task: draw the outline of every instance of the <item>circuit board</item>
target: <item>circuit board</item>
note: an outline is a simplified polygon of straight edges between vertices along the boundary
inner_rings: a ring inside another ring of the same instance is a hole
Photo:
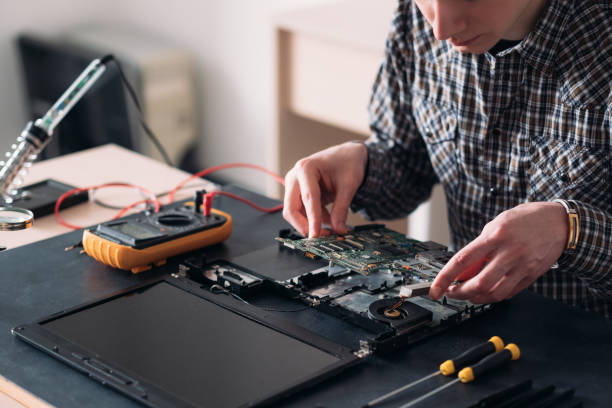
[[[364,344],[367,349],[382,353],[390,352],[446,330],[489,309],[491,305],[474,305],[467,301],[448,299],[433,300],[426,295],[409,297],[396,307],[397,315],[384,314],[400,300],[400,290],[408,285],[432,282],[453,254],[443,245],[430,241],[424,242],[409,238],[380,224],[355,226],[348,234],[305,239],[294,230],[286,229],[279,231],[278,245],[263,248],[233,259],[231,263],[221,261],[203,265],[186,261],[184,267],[190,278],[205,285],[210,285],[211,290],[230,292],[244,302],[249,302],[271,291],[300,302],[320,313],[337,318],[363,331],[359,338],[360,347]]]
[[[349,233],[345,235],[331,235],[323,237],[308,239],[301,239],[290,236],[282,236],[275,239],[292,249],[300,251],[307,257],[314,258],[319,257],[329,261],[333,265],[339,265],[362,275],[368,276],[378,271],[382,271],[409,277],[408,282],[424,282],[433,280],[436,275],[452,254],[442,245],[432,242],[423,242],[408,238],[398,232],[391,230],[380,224],[357,226]]]

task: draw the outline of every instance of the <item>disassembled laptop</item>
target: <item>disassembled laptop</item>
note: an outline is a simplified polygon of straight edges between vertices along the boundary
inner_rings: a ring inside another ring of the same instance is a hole
[[[304,239],[291,230],[281,230],[276,240],[279,244],[277,252],[286,252],[282,256],[304,257],[307,263],[312,263],[312,269],[304,268],[285,279],[272,272],[270,266],[256,261],[241,266],[239,257],[234,264],[222,260],[201,265],[189,259],[181,266],[181,270],[192,279],[208,285],[214,290],[224,290],[246,302],[264,288],[273,288],[285,295],[327,314],[335,316],[372,334],[368,339],[361,339],[360,354],[389,352],[445,330],[489,309],[492,305],[479,305],[444,297],[439,301],[434,301],[427,295],[429,285],[452,255],[445,246],[431,241],[423,242],[408,238],[379,224],[357,226],[347,235],[332,235],[311,239]],[[400,288],[404,293],[407,288],[414,288],[415,294],[423,296],[400,297]],[[321,266],[321,260],[326,262],[327,266]]]

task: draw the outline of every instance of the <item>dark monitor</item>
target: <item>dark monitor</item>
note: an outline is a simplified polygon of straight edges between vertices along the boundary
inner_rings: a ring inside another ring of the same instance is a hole
[[[114,64],[110,64],[106,71],[58,125],[54,132],[51,142],[42,152],[41,158],[49,158],[109,143],[113,143],[130,149],[134,148],[129,113],[120,76]],[[22,68],[28,119],[34,120],[42,117],[93,59],[103,57],[92,50],[88,50],[56,40],[30,34],[23,34],[17,37],[17,46]]]
[[[57,314],[33,324],[20,326],[12,330],[16,336],[87,374],[91,377],[147,405],[159,407],[246,407],[270,404],[334,375],[360,360],[350,350],[293,324],[289,320],[279,319],[230,297],[212,294],[193,282],[177,278],[158,281],[96,302]]]

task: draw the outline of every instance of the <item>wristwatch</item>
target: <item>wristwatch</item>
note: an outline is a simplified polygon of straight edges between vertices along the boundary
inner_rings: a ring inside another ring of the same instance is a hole
[[[578,214],[574,208],[570,207],[569,203],[565,200],[561,199],[555,199],[551,201],[562,205],[565,209],[568,216],[569,226],[569,232],[567,241],[566,250],[572,250],[576,249],[580,233],[580,226]]]

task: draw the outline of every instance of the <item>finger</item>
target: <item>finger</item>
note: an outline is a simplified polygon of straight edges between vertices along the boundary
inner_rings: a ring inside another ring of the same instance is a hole
[[[324,206],[321,207],[322,223],[323,223],[320,232],[319,236],[328,236],[332,234],[333,234],[333,232],[330,228],[331,222],[331,218],[329,210]]]
[[[324,224],[331,225],[331,216],[329,210],[324,206],[322,206],[321,209],[321,213],[322,221]]]
[[[337,233],[341,234],[345,234],[348,230],[346,226],[346,221],[348,214],[350,203],[353,197],[353,195],[349,190],[341,188],[337,195],[336,195],[331,214],[331,223],[333,230]]]
[[[475,263],[457,276],[456,280],[459,281],[466,281],[477,275],[482,269],[486,264],[488,260],[484,258],[479,261]]]
[[[493,289],[509,271],[511,271],[514,265],[508,258],[497,255],[477,275],[460,285],[453,288],[451,297],[459,299],[471,299],[480,296],[489,295]],[[517,280],[514,284],[518,282]]]
[[[524,276],[519,273],[509,273],[502,277],[498,284],[494,286],[488,294],[478,295],[469,300],[476,304],[495,303],[508,298],[515,289],[519,283],[523,280]]]
[[[535,280],[529,277],[524,277],[515,287],[510,293],[507,297],[507,299],[514,297],[516,295],[530,286]]]
[[[307,174],[303,171],[297,175],[300,188],[302,203],[305,209],[308,227],[308,237],[313,238],[319,236],[321,227],[321,195],[318,180],[311,174]]]
[[[489,254],[492,250],[491,246],[487,244],[483,240],[478,237],[454,255],[451,259],[438,274],[432,285],[429,295],[433,299],[439,299],[442,295],[461,273],[469,269],[474,265],[482,262]]]
[[[308,221],[305,214],[301,199],[301,195],[299,185],[296,180],[289,176],[288,177],[284,197],[283,216],[297,231],[304,236],[307,236],[308,228]]]

